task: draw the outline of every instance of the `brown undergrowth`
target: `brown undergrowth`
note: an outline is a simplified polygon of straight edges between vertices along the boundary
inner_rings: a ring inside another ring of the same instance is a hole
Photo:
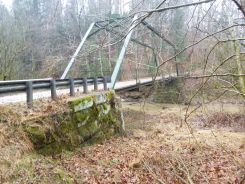
[[[243,127],[244,123],[242,114],[237,111],[235,113],[225,112],[195,112],[188,122],[194,130],[192,134],[189,133],[188,129],[185,125],[180,127],[183,118],[183,114],[186,107],[182,106],[157,104],[144,104],[131,103],[129,104],[124,104],[124,112],[126,127],[126,135],[123,137],[115,137],[100,144],[90,145],[84,145],[73,152],[64,152],[54,158],[50,157],[45,157],[32,152],[24,152],[13,162],[8,162],[5,169],[5,173],[1,173],[1,183],[96,183],[104,184],[111,183],[150,183],[174,183],[178,184],[187,183],[235,183],[239,184],[244,182],[245,138]],[[11,136],[9,139],[9,145],[14,145],[14,140]],[[10,122],[17,120],[11,119]],[[236,130],[240,127],[240,131]]]
[[[200,126],[207,127],[213,127],[220,128],[225,127],[233,129],[235,131],[239,131],[244,132],[245,130],[245,114],[237,113],[229,113],[221,112],[217,112],[210,115],[206,115],[200,114],[201,115],[197,116],[198,120]]]

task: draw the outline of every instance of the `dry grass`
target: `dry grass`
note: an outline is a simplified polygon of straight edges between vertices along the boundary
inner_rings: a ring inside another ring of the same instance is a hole
[[[66,98],[61,98],[55,103],[49,100],[44,100],[36,101],[33,109],[28,109],[24,103],[19,103],[1,106],[0,107],[0,180],[3,184],[4,178],[11,178],[10,175],[15,173],[15,169],[20,163],[25,162],[23,159],[23,155],[29,154],[34,151],[33,145],[29,139],[23,131],[21,127],[22,124],[28,121],[30,123],[35,119],[39,118],[41,119],[48,114],[52,114],[63,111],[67,110],[66,105],[65,107]]]
[[[204,127],[214,127],[218,128],[225,127],[233,129],[234,131],[243,132],[245,131],[245,116],[244,114],[236,113],[231,113],[217,112],[210,115],[197,115],[198,123],[199,121],[198,125]]]
[[[222,109],[224,114],[220,114],[219,104],[205,109],[199,109],[196,113],[192,115],[188,122],[192,126],[194,130],[191,135],[183,121],[183,119],[186,107],[166,104],[153,104],[127,103],[123,104],[127,133],[125,137],[116,137],[101,144],[83,147],[74,152],[64,152],[57,158],[44,157],[28,150],[32,150],[31,146],[22,134],[13,128],[22,121],[28,118],[32,118],[37,117],[44,113],[55,113],[65,101],[61,102],[57,106],[49,103],[42,107],[32,110],[21,111],[6,109],[5,116],[1,116],[2,120],[0,124],[1,128],[0,139],[1,139],[0,178],[1,183],[107,183],[210,183],[242,183],[242,179],[244,175],[245,145],[245,139],[244,130],[239,131],[235,131],[234,127],[234,123],[226,123],[222,127],[222,121],[227,121],[231,119],[243,123],[243,115],[238,115],[240,111],[240,106],[228,105]],[[24,116],[9,116],[9,113],[20,113]],[[204,122],[210,122],[209,126],[203,126]],[[181,121],[184,126],[180,127]],[[206,119],[202,119],[203,115]],[[217,121],[219,126],[216,126]]]
[[[163,143],[164,143],[163,150],[154,155],[149,156],[149,152],[146,155],[143,162],[145,166],[158,182],[163,183],[242,183],[245,172],[245,153],[245,145],[244,124],[245,126],[244,116],[241,112],[243,108],[240,106],[228,105],[225,107],[219,104],[216,104],[209,107],[206,106],[204,110],[200,109],[195,113],[192,116],[187,123],[192,127],[194,131],[191,134],[186,126],[180,128],[180,124],[183,123],[185,110],[185,106],[164,105],[165,108],[159,112],[159,106],[158,111],[159,117],[154,119],[159,123],[154,123],[152,128],[151,137],[155,137]],[[142,108],[139,104],[133,104],[132,109]],[[146,139],[146,133],[141,131],[141,136]],[[134,130],[134,134],[139,137],[138,130]],[[147,111],[148,112],[154,111],[156,109],[154,108]],[[146,105],[149,109],[152,104]],[[200,120],[200,116],[206,118]],[[202,126],[207,123],[210,126]],[[223,112],[219,112],[221,108]]]

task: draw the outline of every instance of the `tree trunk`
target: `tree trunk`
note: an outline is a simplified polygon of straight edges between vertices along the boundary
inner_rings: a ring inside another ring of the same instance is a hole
[[[242,62],[240,56],[240,44],[238,40],[235,40],[234,42],[234,46],[236,58],[236,61],[238,73],[240,75],[244,74],[244,70],[242,66]],[[240,89],[242,93],[244,98],[245,98],[245,78],[244,76],[240,76],[239,79],[239,83]]]

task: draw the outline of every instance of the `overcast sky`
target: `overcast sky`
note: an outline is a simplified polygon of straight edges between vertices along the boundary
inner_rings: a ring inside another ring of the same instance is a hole
[[[14,0],[0,0],[1,1],[2,1],[5,6],[9,9],[11,8],[12,2]],[[124,4],[125,7],[124,7],[126,11],[129,9],[129,4],[128,4],[130,0],[123,0]],[[63,0],[63,3],[66,4],[67,0]]]
[[[2,1],[5,6],[6,4],[6,7],[10,8],[11,4],[12,4],[12,0],[0,0]]]

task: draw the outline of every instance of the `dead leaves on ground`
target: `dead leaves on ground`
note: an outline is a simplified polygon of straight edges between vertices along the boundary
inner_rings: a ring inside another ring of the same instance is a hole
[[[131,132],[124,137],[116,137],[106,141],[104,143],[90,146],[85,146],[74,153],[69,154],[65,151],[60,158],[55,161],[56,165],[52,165],[52,170],[61,174],[60,170],[72,179],[72,183],[103,184],[123,184],[127,183],[131,184],[138,183],[146,184],[163,183],[173,183],[177,184],[188,183],[233,183],[237,184],[241,183],[244,176],[245,157],[244,142],[240,147],[236,147],[227,149],[228,144],[216,145],[208,145],[203,142],[209,137],[199,137],[199,145],[190,139],[190,135],[186,136],[186,130],[182,128],[175,128],[179,126],[180,117],[173,113],[159,115],[150,115],[143,112],[138,112],[127,109],[125,114],[125,118],[127,125],[127,130]],[[48,164],[44,161],[38,163],[35,171],[32,175],[37,176],[41,173],[49,177],[51,172],[45,164]],[[48,104],[40,111],[28,112],[28,114],[33,113],[34,117],[39,114],[55,111],[56,107],[52,104]],[[27,182],[36,183],[31,180]]]

